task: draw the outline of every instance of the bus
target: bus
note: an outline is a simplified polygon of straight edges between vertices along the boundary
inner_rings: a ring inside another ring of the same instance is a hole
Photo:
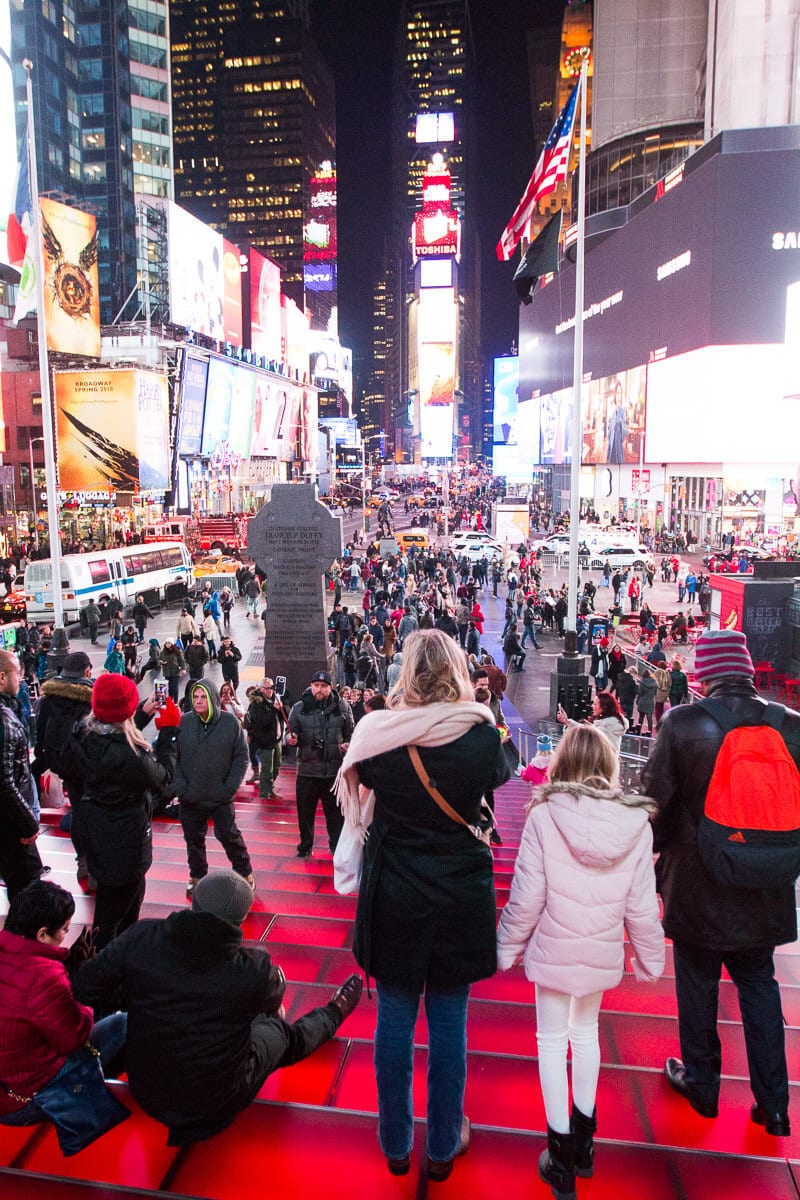
[[[168,588],[177,584],[191,587],[194,582],[191,555],[184,544],[165,542],[67,555],[62,558],[62,593],[65,624],[79,620],[81,609],[92,600],[115,596],[126,606],[133,603],[138,594],[147,593],[168,600]],[[32,622],[52,621],[53,615],[51,560],[44,559],[29,562],[25,570],[25,595],[28,620]]]

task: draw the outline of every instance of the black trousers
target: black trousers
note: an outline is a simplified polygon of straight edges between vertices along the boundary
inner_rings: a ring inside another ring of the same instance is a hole
[[[319,778],[298,776],[296,780],[296,798],[300,839],[298,850],[311,850],[313,846],[315,818],[319,800],[321,800],[326,823],[330,850],[335,851],[344,822],[343,817],[332,791],[334,778]]]
[[[292,1023],[281,1018],[262,1016],[255,1018],[251,1026],[251,1043],[247,1074],[247,1086],[250,1093],[248,1103],[254,1099],[268,1075],[277,1069],[289,1066],[307,1057],[334,1035],[341,1022],[341,1014],[335,1005],[330,1003],[311,1010]]]
[[[788,1112],[789,1095],[784,1033],[784,1022],[778,985],[774,977],[774,948],[768,947],[744,951],[722,952],[674,942],[674,953],[681,1053],[686,1070],[687,1081],[701,1100],[714,1105],[719,1095],[721,1067],[721,1047],[717,1029],[719,982],[723,965],[737,989],[745,1039],[751,1086],[755,1100],[766,1112]]]
[[[95,944],[98,950],[102,949],[117,936],[137,921],[145,891],[145,879],[143,877],[129,884],[114,886],[98,882],[95,903],[93,923],[95,930]]]
[[[252,873],[251,861],[243,837],[236,824],[233,803],[222,804],[211,810],[180,803],[180,818],[186,844],[190,877],[197,879],[204,877],[208,872],[206,849],[206,834],[209,821],[213,822],[214,834],[222,846],[235,872],[245,878]]]
[[[36,844],[22,845],[14,834],[3,832],[0,836],[0,875],[5,883],[9,900],[31,882],[39,877],[43,865]]]

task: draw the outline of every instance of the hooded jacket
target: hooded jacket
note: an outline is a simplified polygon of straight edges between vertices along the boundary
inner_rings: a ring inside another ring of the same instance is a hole
[[[0,1081],[0,1115],[18,1111],[22,1106],[8,1095],[6,1087],[27,1098],[51,1081],[64,1064],[67,1056],[86,1043],[93,1023],[92,1010],[75,1002],[65,964],[68,948],[49,945],[3,930],[0,934]]]
[[[192,704],[195,691],[201,687],[207,694],[209,705],[208,719],[203,721],[193,709],[183,715],[179,728],[177,742],[177,761],[174,780],[174,790],[181,803],[209,810],[232,801],[245,776],[248,763],[247,744],[240,724],[233,714],[221,710],[218,690],[214,684],[204,679],[191,684],[187,690],[187,703]]]
[[[41,688],[41,699],[37,718],[35,752],[38,765],[56,772],[64,781],[68,795],[78,787],[78,781],[69,779],[63,752],[77,723],[91,711],[92,683],[90,679],[75,681],[57,677],[45,682]]]
[[[159,656],[162,671],[165,679],[178,678],[182,672],[186,669],[186,665],[184,657],[180,649],[173,643],[163,647]]]
[[[350,740],[354,727],[353,714],[348,704],[342,700],[334,689],[325,701],[316,701],[309,687],[290,711],[288,722],[291,732],[298,737],[297,752],[297,773],[299,777],[333,778],[341,765],[343,757],[342,743]]]
[[[272,964],[268,951],[256,946],[242,947],[242,930],[210,913],[178,911],[162,920],[140,920],[81,968],[75,980],[75,994],[91,1005],[105,1009],[118,1004],[119,993],[128,1016],[126,1063],[132,1095],[149,1115],[169,1126],[171,1146],[207,1137],[224,1129],[253,1097],[248,1082],[252,1021],[261,1014],[273,1015],[280,1006],[285,985],[281,971]]]
[[[524,829],[509,897],[498,927],[498,966],[507,970],[522,956],[526,977],[544,987],[579,998],[617,986],[624,972],[624,931],[634,950],[633,969],[638,979],[652,981],[663,973],[665,956],[664,935],[659,919],[652,855],[653,838],[648,813],[655,806],[644,797],[597,790],[584,785],[553,783],[539,788]]]

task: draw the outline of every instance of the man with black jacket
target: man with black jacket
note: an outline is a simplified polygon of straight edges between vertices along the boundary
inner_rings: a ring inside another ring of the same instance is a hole
[[[362,978],[352,974],[327,1003],[288,1023],[282,1005],[285,975],[262,946],[242,946],[242,927],[253,900],[248,884],[232,871],[217,871],[200,880],[193,894],[191,911],[174,912],[164,919],[139,920],[79,970],[73,985],[75,997],[101,1011],[121,1006],[128,1014],[125,1058],[131,1093],[147,1114],[169,1127],[169,1145],[183,1145],[206,1139],[228,1127],[243,1108],[250,1104],[271,1072],[306,1058],[331,1037],[361,999]]]
[[[330,850],[334,853],[343,825],[343,818],[332,790],[335,778],[349,744],[354,726],[352,710],[333,689],[330,675],[322,670],[312,676],[310,686],[289,713],[289,744],[297,746],[297,767],[296,796],[300,841],[297,848],[298,858],[311,857],[314,835],[314,824],[318,802],[322,800]]]
[[[82,883],[88,882],[89,874],[85,856],[80,848],[79,810],[82,788],[82,779],[70,776],[69,761],[64,752],[77,723],[91,711],[92,691],[92,662],[83,650],[67,654],[59,676],[42,684],[36,731],[34,775],[48,769],[60,777],[70,804],[71,814],[70,834],[77,858],[77,880]]]
[[[259,797],[266,799],[280,799],[280,794],[273,789],[282,764],[281,741],[286,724],[287,716],[281,698],[276,695],[273,680],[265,677],[253,692],[251,701],[244,718],[244,726],[252,747],[257,752],[259,766],[253,773],[252,783],[259,782]]]
[[[654,849],[661,852],[656,873],[664,907],[664,930],[673,943],[682,1060],[668,1057],[665,1069],[669,1083],[703,1118],[717,1117],[722,1053],[717,1028],[717,1001],[722,966],[726,968],[738,992],[753,1095],[752,1120],[774,1136],[790,1136],[788,1079],[780,992],[774,976],[774,948],[798,938],[794,885],[758,888],[724,886],[709,872],[699,852],[697,837],[707,792],[725,732],[712,713],[718,704],[740,725],[765,725],[766,702],[756,694],[754,672],[744,633],[731,630],[706,631],[697,641],[695,672],[709,701],[671,708],[659,724],[658,738],[642,775],[642,791],[660,806],[654,821]],[[783,708],[781,732],[793,761],[800,768],[800,715]]]

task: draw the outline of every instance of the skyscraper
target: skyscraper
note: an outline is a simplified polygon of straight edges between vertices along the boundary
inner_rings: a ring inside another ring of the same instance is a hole
[[[36,128],[39,189],[95,213],[98,221],[98,247],[101,320],[108,324],[133,296],[136,278],[136,245],[129,25],[129,13],[155,7],[135,0],[45,0],[37,4],[12,4],[12,60],[18,65],[25,56],[33,61],[33,99]],[[19,141],[24,137],[26,118],[24,71],[15,66],[15,86]]]
[[[480,407],[479,317],[477,251],[470,201],[474,127],[472,112],[474,58],[467,0],[404,0],[397,29],[393,77],[391,167],[393,201],[387,241],[386,261],[378,267],[384,283],[375,290],[381,301],[375,312],[374,361],[382,360],[385,411],[391,415],[397,449],[409,457],[416,451],[412,439],[420,434],[416,425],[413,433],[406,427],[410,393],[418,391],[409,384],[410,315],[415,286],[409,233],[422,207],[423,181],[436,154],[450,175],[450,202],[462,225],[458,282],[460,318],[457,341],[458,355],[455,378],[458,428],[463,431],[462,412]],[[381,376],[373,368],[373,381],[377,384]]]
[[[253,244],[281,266],[284,291],[301,306],[304,302],[303,243],[304,224],[311,219],[311,180],[323,162],[335,163],[334,85],[310,35],[307,0],[233,0],[217,5],[198,4],[193,0],[170,0],[176,201],[241,246]],[[326,293],[308,291],[312,312],[319,297]]]

